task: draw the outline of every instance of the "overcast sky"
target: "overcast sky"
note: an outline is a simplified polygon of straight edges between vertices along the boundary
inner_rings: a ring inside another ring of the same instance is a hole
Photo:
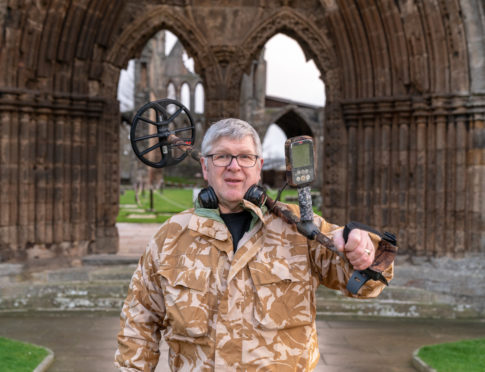
[[[313,61],[306,61],[302,50],[295,40],[282,34],[277,34],[266,43],[265,56],[267,64],[267,81],[266,94],[313,105],[324,106],[325,102],[324,85],[320,78],[320,74]],[[281,129],[275,125],[271,125],[263,142],[263,157],[284,157],[284,142],[286,138]],[[121,72],[118,93],[118,97],[122,111],[133,108],[133,64],[131,60],[128,69]],[[166,53],[169,52],[176,40],[175,36],[167,31],[166,46]],[[189,69],[193,72],[193,60],[187,57],[184,62]],[[268,144],[267,138],[271,138],[272,147]]]
[[[267,81],[266,94],[305,103],[321,106],[325,105],[324,85],[320,78],[320,74],[313,61],[306,61],[302,50],[297,42],[293,39],[281,34],[277,34],[266,43],[265,57],[267,64]],[[286,137],[284,133],[278,126],[273,124],[269,127],[266,135],[263,141],[263,157],[267,159],[270,158],[284,158],[284,144]]]

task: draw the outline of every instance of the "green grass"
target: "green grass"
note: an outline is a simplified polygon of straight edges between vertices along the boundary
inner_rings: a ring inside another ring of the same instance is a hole
[[[440,372],[485,372],[485,337],[480,339],[468,340],[422,347],[417,355],[430,366]]]
[[[298,191],[295,189],[285,189],[282,193],[280,200],[281,201],[291,204],[295,204],[298,205]],[[268,196],[272,198],[273,200],[277,197],[278,190],[268,190]],[[313,212],[321,216],[321,211],[314,206],[313,207]],[[317,191],[316,190],[312,190],[312,193]]]
[[[136,201],[134,190],[126,190],[120,197],[120,210],[117,218],[117,222],[145,223],[162,223],[174,214],[193,207],[192,196],[192,189],[172,188],[166,188],[161,191],[157,190],[153,191],[153,209],[150,208],[150,192],[147,190],[139,195],[140,201],[138,206]],[[284,191],[280,200],[295,204],[298,204],[297,199],[297,190],[290,189]],[[277,194],[277,190],[271,190],[267,193],[271,198],[275,198]],[[321,213],[314,208],[314,211],[319,214]]]
[[[202,183],[204,181],[199,178],[190,178],[178,176],[164,176],[164,180],[166,184],[176,184],[193,185],[197,185]]]
[[[150,193],[148,190],[139,194],[140,202],[138,206],[135,197],[135,192],[132,190],[128,190],[123,193],[120,198],[120,210],[118,215],[117,222],[148,223],[162,223],[174,214],[180,212],[193,206],[192,199],[192,189],[166,188],[162,191],[157,190],[153,191],[153,209],[150,208]]]
[[[0,364],[2,372],[32,372],[42,361],[48,354],[47,350],[41,347],[13,340],[0,337]]]

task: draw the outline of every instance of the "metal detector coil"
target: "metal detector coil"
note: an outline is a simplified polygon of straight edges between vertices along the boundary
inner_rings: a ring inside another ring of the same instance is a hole
[[[184,160],[187,155],[184,147],[193,145],[195,140],[195,128],[194,121],[188,109],[178,101],[171,99],[163,99],[147,103],[138,110],[132,122],[130,134],[130,141],[135,154],[142,162],[151,167],[158,168],[175,165]],[[169,136],[177,136],[180,141],[176,143],[169,142]]]

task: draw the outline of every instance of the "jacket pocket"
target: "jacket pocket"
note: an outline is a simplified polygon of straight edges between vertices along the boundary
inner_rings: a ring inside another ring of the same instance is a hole
[[[311,294],[310,269],[308,265],[306,256],[294,257],[290,260],[280,259],[276,259],[266,263],[254,261],[249,263],[250,274],[255,287],[254,318],[261,328],[272,330],[278,330],[311,324],[313,317],[311,305]]]
[[[158,272],[165,280],[162,281],[163,291],[166,309],[166,321],[175,334],[193,337],[199,337],[207,335],[210,310],[208,287],[209,289],[210,269],[198,268],[171,267],[169,268],[162,268]]]

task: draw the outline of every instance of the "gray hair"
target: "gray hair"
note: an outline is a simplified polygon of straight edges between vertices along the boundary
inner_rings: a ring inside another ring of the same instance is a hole
[[[215,142],[222,138],[227,138],[235,140],[240,140],[247,136],[251,137],[255,146],[256,154],[260,157],[262,157],[262,148],[260,138],[255,129],[248,123],[242,120],[234,118],[226,118],[218,121],[210,126],[204,136],[201,147],[201,152],[204,156],[209,154]]]

